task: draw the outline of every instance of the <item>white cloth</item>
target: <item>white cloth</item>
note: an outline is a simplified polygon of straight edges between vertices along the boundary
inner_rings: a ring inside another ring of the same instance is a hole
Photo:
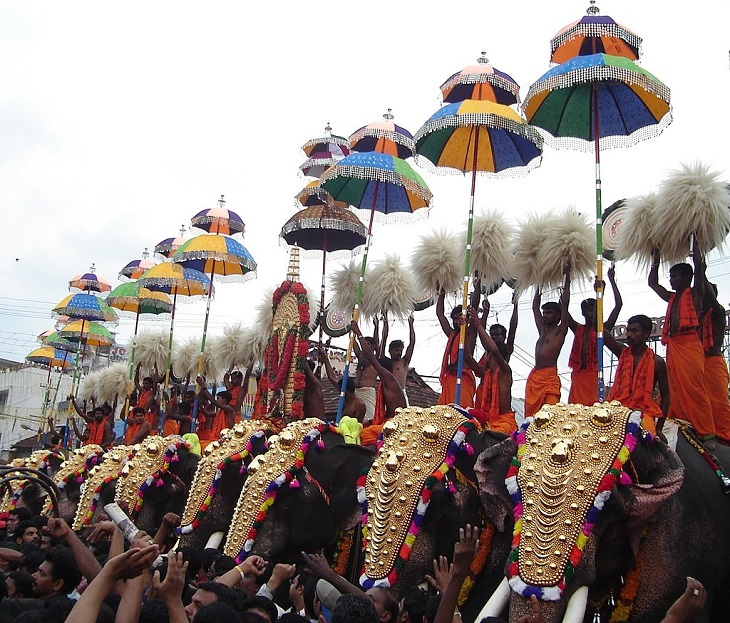
[[[374,418],[376,401],[376,391],[375,387],[360,387],[355,389],[356,395],[362,399],[366,406],[366,412],[363,424],[365,425],[372,422]]]

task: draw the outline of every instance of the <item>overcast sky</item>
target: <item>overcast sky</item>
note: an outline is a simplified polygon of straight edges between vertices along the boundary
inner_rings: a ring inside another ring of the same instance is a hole
[[[220,333],[224,325],[253,322],[254,302],[286,275],[287,255],[277,239],[281,227],[294,212],[294,196],[308,181],[297,169],[305,157],[299,146],[331,124],[335,133],[346,136],[392,108],[398,123],[414,133],[440,105],[439,84],[485,52],[493,65],[519,82],[523,99],[530,84],[549,69],[549,40],[560,28],[584,15],[587,1],[505,3],[412,1],[243,3],[239,2],[14,2],[0,0],[0,197],[4,236],[0,260],[0,357],[19,361],[36,346],[35,336],[53,325],[50,310],[68,291],[68,279],[95,264],[99,273],[116,285],[119,269],[164,238],[171,237],[201,209],[214,206],[221,193],[247,224],[244,244],[259,264],[257,281],[219,286],[211,309],[210,334]],[[644,38],[642,65],[671,88],[674,121],[660,137],[626,149],[602,153],[603,203],[648,192],[682,162],[704,161],[729,180],[727,103],[730,99],[728,58],[730,9],[723,3],[698,0],[675,9],[666,4],[620,0],[602,0],[600,9]],[[532,211],[558,210],[570,205],[594,214],[594,167],[592,154],[545,148],[542,166],[521,179],[478,179],[476,209],[493,208],[513,220]],[[396,252],[406,263],[417,238],[437,227],[463,228],[467,213],[469,181],[461,176],[438,176],[418,168],[435,195],[429,218],[412,225],[375,225],[372,259]],[[444,343],[432,308],[416,314],[418,341],[414,362],[419,373],[438,374]],[[626,298],[624,317],[639,312],[660,315],[663,307],[631,264],[620,264],[616,270]],[[200,303],[179,307],[176,336],[201,335],[205,305]],[[716,254],[710,258],[709,276],[719,281],[721,302],[730,300],[727,260]],[[531,354],[536,339],[526,296],[517,346]],[[302,261],[303,280],[317,288],[321,266],[318,260]],[[124,317],[118,328],[120,343],[130,340],[134,319]],[[529,366],[515,361],[516,395]],[[142,330],[167,330],[168,320],[144,321]],[[505,310],[510,292],[495,295],[494,309]],[[577,303],[588,290],[588,284],[577,284],[572,298]],[[406,337],[405,326],[395,326],[390,337]]]

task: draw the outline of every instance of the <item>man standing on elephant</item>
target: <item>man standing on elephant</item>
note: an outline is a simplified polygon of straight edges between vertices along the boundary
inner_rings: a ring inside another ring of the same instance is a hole
[[[604,328],[604,339],[606,347],[614,353],[619,359],[612,386],[608,394],[607,400],[618,400],[622,405],[642,412],[642,427],[655,435],[661,431],[670,406],[670,391],[665,361],[645,344],[651,334],[653,324],[650,318],[644,315],[636,315],[628,319],[626,330],[626,343],[622,344],[617,341],[609,329]],[[654,390],[657,386],[661,399],[661,408],[654,399]]]
[[[684,262],[671,267],[669,273],[670,285],[675,293],[669,291],[658,283],[658,273],[660,261],[660,254],[657,248],[653,253],[653,260],[647,283],[661,298],[669,303],[662,331],[662,342],[666,347],[666,354],[669,382],[672,389],[672,396],[668,416],[690,422],[700,439],[714,444],[715,432],[710,402],[704,387],[704,353],[699,335],[700,322],[699,318],[705,306],[705,282],[704,261],[695,237],[692,250],[694,269]]]
[[[717,288],[715,284],[706,283],[706,291],[709,299],[709,305],[702,319],[702,341],[705,354],[704,376],[705,388],[712,407],[712,413],[717,439],[726,445],[730,445],[730,402],[727,389],[730,382],[727,365],[723,356],[722,350],[727,324],[726,311],[717,299]]]
[[[535,349],[535,367],[528,376],[525,393],[525,416],[530,417],[545,404],[555,404],[560,401],[561,386],[557,368],[557,362],[568,331],[568,307],[570,295],[570,283],[569,264],[564,266],[564,280],[560,303],[550,302],[541,305],[541,290],[537,287],[533,301],[533,314],[539,335]]]
[[[442,288],[436,304],[436,313],[441,327],[447,338],[447,343],[443,357],[440,375],[441,388],[442,390],[438,404],[449,404],[454,402],[457,388],[458,360],[460,345],[460,335],[462,324],[467,323],[461,304],[456,306],[452,309],[450,316],[451,324],[444,313],[445,292]],[[463,407],[473,407],[476,388],[476,383],[473,372],[468,365],[464,365],[462,370],[460,399],[459,404]],[[475,334],[467,327],[466,338],[464,346],[465,352],[472,353],[475,345]]]

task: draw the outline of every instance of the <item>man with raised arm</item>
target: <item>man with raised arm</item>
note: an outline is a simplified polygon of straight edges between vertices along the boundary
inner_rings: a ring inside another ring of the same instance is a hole
[[[654,251],[647,284],[668,304],[662,332],[662,342],[666,347],[666,360],[669,382],[672,393],[668,416],[690,422],[700,439],[714,443],[715,433],[711,406],[704,387],[704,352],[699,335],[700,319],[706,300],[704,261],[695,238],[692,250],[694,269],[688,263],[680,263],[671,267],[669,273],[670,286],[675,292],[671,292],[659,284],[658,277],[660,254],[658,250]]]
[[[528,375],[525,392],[525,417],[531,416],[545,404],[555,404],[560,401],[561,387],[557,366],[557,362],[568,331],[568,308],[570,293],[570,267],[566,264],[564,268],[564,280],[560,303],[552,302],[541,304],[541,290],[537,287],[533,300],[533,313],[539,336],[535,348],[535,367]]]
[[[367,408],[366,404],[356,393],[356,388],[354,379],[348,377],[343,408],[343,415],[355,418],[358,422],[362,423],[366,416]],[[319,362],[323,363],[327,377],[332,385],[340,392],[342,379],[336,375],[328,356],[324,346],[318,345],[319,358]]]
[[[581,310],[584,320],[584,324],[580,324],[569,315],[569,328],[574,332],[574,338],[569,360],[569,365],[571,369],[571,384],[568,402],[586,405],[591,405],[598,401],[598,368],[596,299],[589,298],[581,301]],[[623,303],[615,281],[615,269],[612,265],[607,272],[608,279],[611,284],[614,298],[614,308],[604,323],[604,331],[612,331],[622,307]]]
[[[462,306],[458,305],[453,308],[450,315],[451,324],[446,317],[444,311],[445,291],[442,289],[439,295],[436,306],[436,313],[441,327],[447,338],[447,343],[442,362],[440,377],[442,392],[439,399],[438,404],[449,404],[455,401],[457,382],[458,360],[460,341],[460,332],[462,324],[466,321],[462,315]],[[462,373],[461,384],[460,407],[473,407],[476,384],[473,372],[467,364],[465,356]],[[465,346],[465,353],[473,353],[475,339],[473,331],[467,330]]]
[[[414,319],[412,314],[408,317],[409,331],[409,343],[404,353],[404,344],[402,340],[392,340],[388,348],[392,366],[392,373],[398,381],[401,387],[405,392],[407,376],[414,350],[416,337],[414,327]]]

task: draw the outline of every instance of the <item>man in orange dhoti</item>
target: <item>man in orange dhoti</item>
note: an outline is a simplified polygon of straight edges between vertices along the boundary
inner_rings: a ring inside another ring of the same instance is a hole
[[[555,404],[560,401],[561,387],[557,369],[557,361],[568,331],[568,309],[570,293],[570,279],[569,268],[567,264],[564,268],[564,280],[560,303],[550,302],[541,305],[541,290],[537,287],[533,301],[533,314],[539,335],[535,349],[535,367],[528,376],[525,392],[525,416],[530,417],[545,404]]]
[[[704,379],[705,387],[712,409],[713,422],[718,441],[730,446],[730,402],[728,398],[728,385],[730,381],[726,362],[722,353],[722,348],[726,326],[726,313],[724,308],[717,300],[717,289],[715,284],[707,283],[707,293],[711,300],[710,304],[702,320],[702,340],[705,356]]]
[[[661,430],[670,405],[670,393],[666,365],[663,359],[652,351],[646,344],[652,330],[652,320],[644,315],[637,315],[630,318],[627,323],[625,345],[618,342],[609,330],[604,329],[605,344],[619,359],[613,383],[608,395],[607,400],[616,400],[626,407],[642,412],[642,427],[655,435]],[[654,390],[657,386],[661,399],[661,408],[654,399]]]
[[[575,333],[569,360],[569,366],[571,370],[571,386],[567,402],[587,405],[591,405],[599,400],[598,387],[598,368],[596,299],[591,298],[581,301],[581,310],[585,323],[580,325],[569,315],[569,328]],[[612,266],[607,273],[614,295],[614,308],[604,323],[604,330],[611,331],[614,327],[622,306],[622,301],[615,282],[615,268]]]
[[[460,333],[462,324],[466,322],[466,318],[462,315],[462,306],[458,305],[451,310],[451,325],[446,317],[444,311],[445,292],[442,290],[437,301],[436,312],[442,329],[448,339],[441,367],[440,378],[442,390],[438,404],[449,404],[455,402],[457,383],[458,360],[460,341]],[[462,373],[459,405],[463,407],[473,407],[476,384],[472,370],[466,363],[466,354],[472,355],[475,341],[474,331],[467,330],[464,363]]]
[[[670,284],[675,294],[658,284],[659,252],[655,250],[647,284],[668,304],[662,332],[662,343],[666,345],[666,359],[670,387],[672,392],[668,416],[690,422],[701,440],[715,440],[715,430],[710,403],[704,385],[704,375],[705,357],[698,331],[700,327],[699,319],[705,299],[705,283],[704,262],[695,238],[693,244],[694,284],[692,286],[693,268],[684,262],[670,267]]]

